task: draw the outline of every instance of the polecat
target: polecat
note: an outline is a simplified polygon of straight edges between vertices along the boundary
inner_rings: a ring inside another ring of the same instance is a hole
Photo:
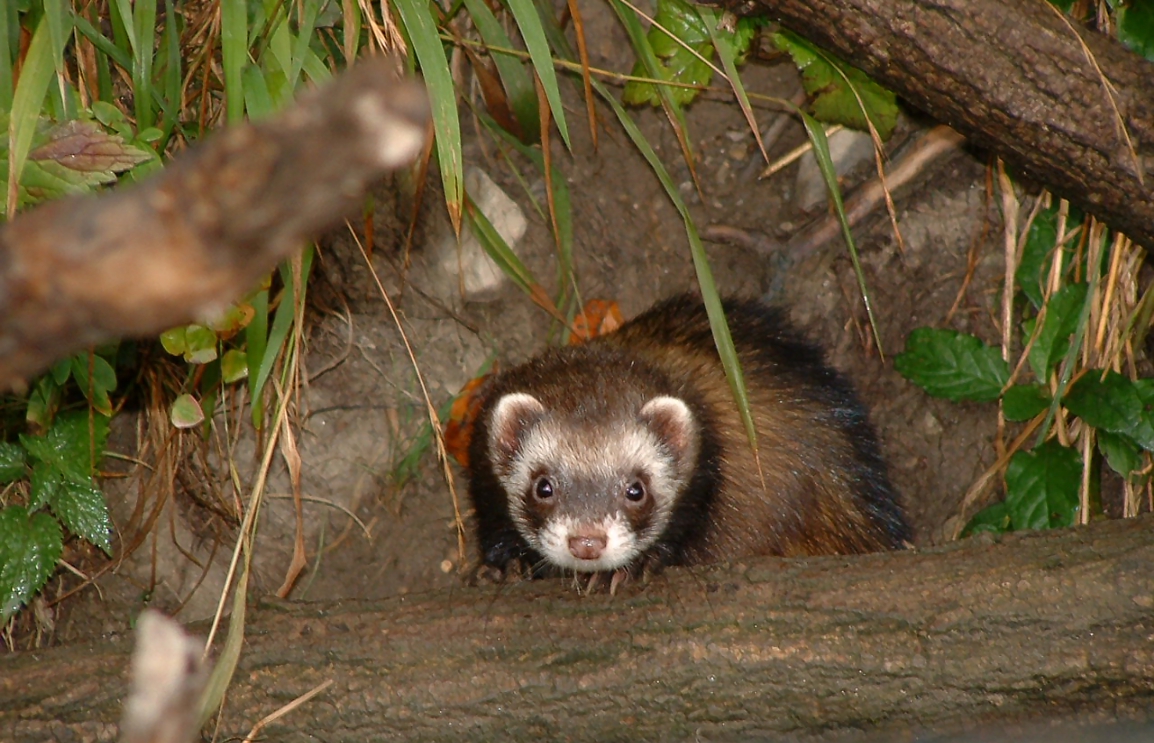
[[[612,333],[581,345],[552,350],[487,382],[469,448],[469,487],[483,562],[504,571],[515,560],[539,574],[551,568],[579,572],[615,571],[614,579],[643,567],[699,564],[755,555],[789,556],[858,553],[901,548],[911,535],[880,455],[872,427],[848,382],[824,363],[820,350],[800,338],[777,310],[753,301],[726,301],[724,309],[742,367],[757,432],[759,458],[755,458],[723,372],[703,304],[688,295],[660,303]]]

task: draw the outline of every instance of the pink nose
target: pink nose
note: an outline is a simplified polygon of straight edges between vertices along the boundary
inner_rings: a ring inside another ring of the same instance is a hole
[[[607,544],[607,538],[602,534],[598,535],[583,535],[571,536],[568,543],[570,553],[576,558],[586,560],[594,560],[599,559]]]

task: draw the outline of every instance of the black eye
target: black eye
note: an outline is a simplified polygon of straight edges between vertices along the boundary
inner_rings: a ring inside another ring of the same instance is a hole
[[[638,503],[645,499],[646,492],[643,484],[639,482],[633,482],[625,489],[625,495],[628,500],[635,503]]]
[[[553,485],[549,479],[545,477],[541,477],[536,482],[534,489],[535,496],[540,500],[546,500],[550,498],[554,495]]]

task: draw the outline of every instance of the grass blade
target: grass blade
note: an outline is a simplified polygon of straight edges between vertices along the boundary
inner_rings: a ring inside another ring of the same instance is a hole
[[[55,69],[47,21],[42,20],[38,26],[29,45],[14,94],[8,132],[9,140],[8,184],[6,204],[6,214],[10,217],[14,215],[18,205],[19,183],[39,120],[42,106]]]
[[[715,343],[732,393],[753,451],[757,454],[757,435],[750,408],[744,377],[705,250],[688,208],[681,196],[677,186],[636,124],[617,100],[603,85],[594,80],[593,87],[613,109],[619,121],[638,150],[643,155],[658,178],[670,199],[683,218],[698,282],[709,319]]]
[[[853,238],[841,195],[836,172],[829,149],[828,142],[823,125],[811,116],[798,109],[799,113],[813,146],[814,156],[827,187],[831,203],[835,209],[849,253],[873,335],[874,342],[879,352],[880,358],[884,361],[885,355],[872,306],[868,289],[855,242]]]
[[[456,93],[446,56],[428,3],[420,0],[396,0],[395,4],[420,65],[430,100],[434,131],[446,203],[455,232],[460,233],[463,201],[463,159]]]
[[[507,95],[510,107],[528,142],[537,142],[540,136],[536,96],[533,81],[520,60],[510,55],[490,51],[490,57],[496,66]],[[482,39],[487,46],[505,49],[513,48],[513,44],[501,25],[484,0],[464,0],[465,5]]]
[[[245,0],[220,0],[221,28],[221,52],[226,100],[227,120],[228,124],[237,124],[244,118],[244,100],[243,71],[247,63],[248,49],[247,9]]]
[[[559,85],[554,67],[550,49],[538,11],[532,0],[508,0],[509,7],[527,48],[538,78],[544,88],[547,100],[558,129],[567,148],[572,150],[568,130],[560,96]]]

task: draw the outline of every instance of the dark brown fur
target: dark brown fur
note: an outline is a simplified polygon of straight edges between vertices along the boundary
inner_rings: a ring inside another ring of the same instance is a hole
[[[523,392],[535,396],[549,413],[584,426],[595,426],[633,415],[657,395],[682,399],[693,415],[699,437],[689,482],[678,495],[666,528],[637,564],[701,564],[751,555],[849,554],[900,548],[911,538],[898,498],[889,483],[871,425],[847,382],[824,363],[820,350],[800,338],[777,311],[754,301],[727,301],[724,308],[741,364],[758,435],[757,457],[752,451],[717,354],[705,310],[698,299],[682,295],[659,304],[616,331],[584,345],[554,350],[497,376],[486,386],[484,402],[470,445],[470,491],[484,563],[503,569],[513,560],[540,565],[542,556],[529,547],[510,517],[509,499],[529,496],[504,491],[491,447],[489,425],[496,402],[509,393]]]

